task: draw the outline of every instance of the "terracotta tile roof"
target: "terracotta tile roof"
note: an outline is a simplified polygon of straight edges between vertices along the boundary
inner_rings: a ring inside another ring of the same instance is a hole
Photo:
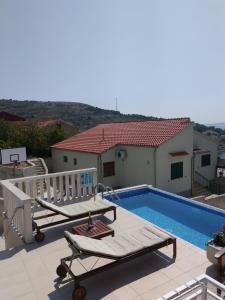
[[[0,119],[4,119],[3,120],[15,122],[20,121],[22,122],[25,121],[25,118],[18,116],[14,114],[9,113],[4,111],[0,111]]]
[[[192,124],[189,118],[182,118],[180,119],[162,119],[154,121],[127,122],[123,123],[118,123],[100,124],[95,127],[73,136],[52,146],[55,149],[60,149],[87,152],[99,154],[119,144],[122,145],[128,145],[145,146],[156,147],[177,134],[186,127]]]

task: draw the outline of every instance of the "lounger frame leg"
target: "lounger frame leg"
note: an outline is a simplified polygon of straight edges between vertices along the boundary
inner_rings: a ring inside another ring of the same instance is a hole
[[[176,239],[173,239],[173,260],[175,261],[177,254],[177,246]]]
[[[34,231],[36,230],[36,233],[34,237],[37,242],[42,242],[44,240],[45,236],[43,232],[41,232],[40,228],[37,224],[36,222],[32,221],[33,232]]]
[[[116,206],[113,210],[114,216],[114,221],[115,221],[117,217],[116,210]]]

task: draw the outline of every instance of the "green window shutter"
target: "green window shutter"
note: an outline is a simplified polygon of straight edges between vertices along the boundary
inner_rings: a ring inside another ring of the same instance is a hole
[[[175,162],[177,163],[172,163],[171,166],[171,180],[179,178],[182,178],[183,176],[183,162]]]
[[[211,155],[209,154],[205,154],[207,155],[202,155],[201,158],[201,166],[204,167],[205,166],[209,166],[211,163]]]

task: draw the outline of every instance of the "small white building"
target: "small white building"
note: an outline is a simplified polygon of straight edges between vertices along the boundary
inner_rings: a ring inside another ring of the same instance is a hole
[[[78,134],[52,146],[53,171],[56,172],[92,167],[96,167],[98,171],[98,181],[106,185],[114,187],[124,187],[142,184],[149,184],[162,189],[176,193],[190,193],[192,185],[192,165],[193,143],[193,125],[189,118],[182,118],[180,119],[172,119],[149,121],[102,124]]]
[[[204,185],[204,178],[206,182],[215,179],[216,175],[216,171],[218,159],[218,139],[212,138],[211,137],[204,134],[202,134],[196,131],[194,131],[194,139],[193,160],[193,164],[194,174],[195,180],[200,182],[201,184],[201,177],[202,179],[202,185]]]

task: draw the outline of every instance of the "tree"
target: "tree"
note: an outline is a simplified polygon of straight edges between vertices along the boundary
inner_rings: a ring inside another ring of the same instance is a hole
[[[51,155],[51,150],[50,146],[64,139],[65,137],[65,133],[61,127],[45,128],[41,128],[35,123],[16,124],[12,123],[2,120],[0,120],[0,148],[19,147],[26,147],[27,153],[28,155],[35,156],[47,157]]]

